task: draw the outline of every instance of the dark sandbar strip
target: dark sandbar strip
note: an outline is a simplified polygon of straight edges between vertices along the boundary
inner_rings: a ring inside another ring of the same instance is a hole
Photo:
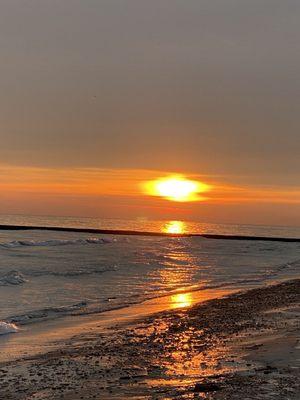
[[[295,242],[300,243],[300,238],[271,237],[258,236],[236,235],[213,234],[183,233],[179,234],[160,232],[135,231],[133,230],[119,230],[105,229],[65,227],[43,226],[10,225],[0,225],[0,230],[39,230],[48,231],[71,232],[98,234],[126,235],[154,236],[163,237],[200,237],[208,239],[238,240],[258,240],[262,241],[285,242]]]

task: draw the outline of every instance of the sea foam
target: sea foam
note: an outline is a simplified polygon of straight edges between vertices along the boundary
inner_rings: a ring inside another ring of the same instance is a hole
[[[0,335],[11,334],[9,333],[14,333],[18,332],[19,329],[18,328],[14,323],[10,323],[2,321],[0,321]]]
[[[83,245],[88,244],[105,244],[113,242],[114,240],[107,238],[96,238],[90,237],[92,238],[82,239],[67,240],[59,239],[54,239],[38,241],[39,240],[17,240],[5,243],[0,243],[0,247],[11,248],[26,246],[57,246],[74,245],[79,244]]]
[[[20,285],[27,281],[22,273],[18,271],[14,270],[11,271],[0,277],[0,286],[16,285]]]

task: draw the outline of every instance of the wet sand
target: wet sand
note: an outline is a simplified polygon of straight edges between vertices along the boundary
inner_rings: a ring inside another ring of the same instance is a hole
[[[64,399],[68,400],[87,399],[221,399],[300,399],[299,335],[300,295],[300,279],[211,300],[192,306],[182,300],[183,307],[161,312],[138,321],[123,322],[100,332],[96,330],[85,331],[65,340],[64,344],[47,353],[2,363],[0,367],[0,399]]]

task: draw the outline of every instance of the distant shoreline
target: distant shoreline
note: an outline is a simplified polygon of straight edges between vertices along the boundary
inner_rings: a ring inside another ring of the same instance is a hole
[[[261,236],[235,235],[196,233],[179,233],[181,234],[173,233],[144,231],[110,229],[84,228],[66,227],[45,226],[11,225],[0,225],[0,230],[40,230],[47,231],[70,232],[98,234],[126,235],[168,237],[200,237],[208,239],[238,240],[250,240],[252,241],[257,240],[261,241],[290,242],[295,242],[300,243],[300,238],[273,237]]]

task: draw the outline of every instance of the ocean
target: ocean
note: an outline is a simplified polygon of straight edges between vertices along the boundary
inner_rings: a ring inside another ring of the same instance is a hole
[[[136,304],[152,298],[194,290],[229,287],[244,288],[263,285],[271,281],[298,277],[300,264],[300,243],[260,241],[217,240],[198,237],[160,237],[120,235],[93,235],[85,233],[29,230],[25,231],[1,230],[0,235],[0,333],[4,334],[17,331],[22,326],[43,320],[59,318],[69,315],[83,315],[102,312]],[[102,219],[94,218],[9,216],[1,215],[0,224],[50,226],[133,230],[155,232],[184,233],[209,233],[260,236],[285,237],[300,237],[300,228],[263,226],[209,224],[193,222]]]

